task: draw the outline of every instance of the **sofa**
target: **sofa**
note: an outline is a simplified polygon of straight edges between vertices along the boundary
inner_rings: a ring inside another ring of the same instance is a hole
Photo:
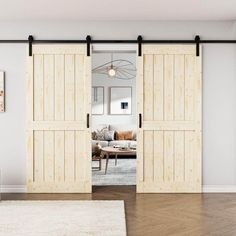
[[[102,147],[113,146],[126,146],[130,145],[132,147],[136,147],[137,143],[136,138],[136,125],[123,125],[115,124],[117,125],[109,124],[101,124],[92,127],[92,153],[94,152],[94,148],[97,143],[101,145]],[[132,137],[131,135],[132,132]]]

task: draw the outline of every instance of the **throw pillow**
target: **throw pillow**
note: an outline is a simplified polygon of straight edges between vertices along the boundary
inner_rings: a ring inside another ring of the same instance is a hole
[[[105,140],[108,141],[113,141],[114,140],[114,136],[115,132],[113,131],[105,131],[104,136]]]
[[[119,140],[132,140],[133,138],[133,136],[132,131],[123,131],[119,132],[116,132],[116,139]]]
[[[97,130],[96,135],[96,139],[99,140],[104,141],[105,139],[105,132],[109,131],[108,130],[107,128],[104,128],[100,130]]]
[[[97,139],[96,132],[94,130],[91,134],[91,136],[92,140],[96,140]]]

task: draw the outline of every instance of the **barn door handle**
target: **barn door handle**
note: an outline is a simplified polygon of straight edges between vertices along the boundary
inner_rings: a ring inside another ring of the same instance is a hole
[[[90,121],[89,123],[90,118],[89,120],[90,117],[88,112],[87,114],[87,128],[91,127],[90,126]]]
[[[140,112],[139,117],[139,128],[142,128],[142,114]]]

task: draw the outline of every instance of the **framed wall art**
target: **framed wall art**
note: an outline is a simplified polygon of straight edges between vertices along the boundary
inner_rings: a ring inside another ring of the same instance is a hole
[[[132,87],[110,87],[110,114],[113,115],[131,115],[132,113]]]
[[[92,115],[103,115],[104,113],[104,87],[97,86],[93,86],[95,87],[92,87]]]

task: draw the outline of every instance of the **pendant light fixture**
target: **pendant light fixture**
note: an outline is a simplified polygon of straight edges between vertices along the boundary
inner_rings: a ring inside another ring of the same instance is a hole
[[[111,55],[111,61],[101,65],[93,69],[92,71],[94,74],[98,74],[106,76],[106,78],[114,79],[129,80],[135,78],[136,74],[136,69],[133,63],[127,60],[120,59],[114,60],[113,57],[113,52]]]
[[[109,74],[110,78],[114,78],[116,74],[116,71],[113,65],[113,52],[111,55],[111,65],[108,71],[108,76]]]

